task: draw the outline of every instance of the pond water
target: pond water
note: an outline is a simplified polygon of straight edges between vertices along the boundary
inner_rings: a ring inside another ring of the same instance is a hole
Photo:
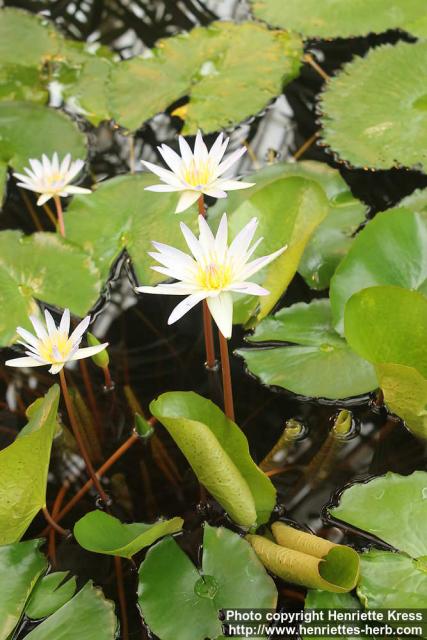
[[[343,532],[324,518],[324,506],[336,499],[337,492],[348,483],[390,471],[406,474],[425,467],[425,447],[397,420],[378,408],[374,396],[346,402],[322,402],[264,388],[246,373],[242,359],[231,358],[237,421],[247,435],[254,460],[261,461],[278,439],[287,420],[293,418],[304,424],[304,435],[291,446],[284,472],[272,477],[279,494],[279,512],[295,522],[325,534],[337,541],[351,541],[360,545],[360,538]],[[194,390],[221,404],[219,373],[208,374],[203,367],[204,348],[199,309],[190,313],[179,323],[169,328],[165,322],[175,302],[155,295],[136,299],[128,280],[133,278],[130,260],[123,255],[113,271],[107,292],[95,311],[102,312],[95,325],[95,332],[108,340],[115,391],[104,392],[101,373],[93,375],[93,389],[103,440],[98,462],[110,455],[131,433],[133,412],[124,390],[130,388],[144,411],[155,396],[167,390]],[[112,468],[104,486],[113,498],[113,513],[127,521],[148,521],[158,516],[182,515],[185,519],[187,533],[182,543],[195,560],[199,554],[201,520],[219,524],[223,517],[214,505],[201,506],[198,483],[165,430],[158,429],[160,445],[136,443]],[[127,58],[153,45],[157,39],[220,17],[242,19],[247,16],[246,4],[236,0],[137,2],[6,2],[6,6],[17,6],[36,11],[45,10],[70,37],[102,41]],[[321,88],[323,79],[307,64],[300,75],[264,113],[237,128],[232,135],[233,145],[248,139],[259,166],[273,158],[290,159],[297,149],[318,130],[315,97]],[[319,160],[339,169],[355,195],[370,206],[369,216],[394,204],[416,188],[427,186],[427,177],[413,171],[371,172],[351,169],[339,163],[321,147],[312,144],[302,158]],[[17,429],[24,424],[23,408],[47,390],[52,381],[48,374],[38,372],[30,379],[1,365],[0,398],[8,400],[0,405],[2,447],[12,441]],[[91,145],[90,170],[97,181],[129,171],[130,140],[111,127],[102,125],[90,131]],[[107,557],[87,553],[71,538],[57,542],[57,569],[75,572],[82,583],[90,577],[102,586],[108,597],[116,598],[113,561]],[[356,53],[361,54],[371,45],[396,41],[398,35],[392,32],[380,37],[343,42],[309,43],[306,47],[330,75]],[[179,119],[160,116],[147,124],[134,136],[135,170],[141,170],[140,159],[158,160],[155,144],[172,139],[179,127]],[[65,479],[71,482],[70,495],[86,481],[80,460],[63,441],[56,446],[49,481],[49,500],[53,500]],[[17,191],[10,190],[0,221],[0,228],[20,228],[30,233],[35,230]],[[130,562],[124,564],[131,638],[148,638],[135,607],[136,574]],[[351,437],[335,446],[328,436],[335,416],[343,407],[352,411],[354,420]],[[280,304],[312,300],[314,294],[297,275]],[[67,528],[95,505],[96,495],[88,493],[62,523]],[[280,606],[301,607],[304,591],[296,587],[280,588]],[[71,381],[85,394],[84,370],[76,367],[70,374]],[[36,518],[25,537],[37,536],[46,524],[41,517]],[[254,160],[247,154],[238,170],[244,174],[254,169]],[[239,348],[244,341],[244,331],[235,330],[230,349]],[[29,631],[26,621],[15,639]],[[41,216],[42,227],[49,229],[49,220]],[[1,363],[10,353],[3,351]],[[172,463],[165,462],[165,450]]]

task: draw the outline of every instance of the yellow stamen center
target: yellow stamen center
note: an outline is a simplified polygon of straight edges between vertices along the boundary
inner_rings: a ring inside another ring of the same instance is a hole
[[[222,290],[231,284],[232,280],[232,272],[230,267],[226,265],[220,265],[212,263],[205,267],[200,267],[197,277],[198,282],[203,289],[214,290]]]
[[[46,338],[45,340],[39,342],[38,350],[40,355],[44,360],[53,364],[65,362],[72,349],[72,344],[67,335],[58,333],[56,336]]]
[[[208,185],[211,181],[211,168],[209,162],[203,163],[196,163],[194,160],[185,168],[183,176],[185,182],[189,185],[199,190],[203,187]]]

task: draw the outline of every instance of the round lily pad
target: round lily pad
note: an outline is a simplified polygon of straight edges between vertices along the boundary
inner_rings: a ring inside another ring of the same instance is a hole
[[[241,349],[236,352],[243,357],[250,372],[256,375],[265,385],[282,387],[295,393],[307,396],[335,399],[360,395],[376,389],[378,384],[373,365],[359,357],[333,329],[329,300],[316,300],[309,304],[299,303],[281,310],[273,316],[265,318],[258,326],[254,334],[247,339],[251,342],[284,343],[289,342],[294,344],[262,347],[254,349]]]
[[[41,66],[43,60],[53,56],[58,52],[62,39],[59,33],[50,24],[46,19],[16,8],[7,7],[0,10],[0,64],[18,64],[30,67]]]
[[[356,592],[364,606],[368,608],[411,609],[423,609],[427,600],[427,572],[423,570],[421,565],[405,554],[374,550],[361,554],[361,578]]]
[[[56,151],[62,157],[69,153],[74,159],[87,157],[86,138],[73,121],[63,113],[57,110],[37,104],[26,102],[0,102],[0,135],[2,143],[0,153],[1,159],[17,170],[21,170],[28,165],[28,158],[39,158],[44,154],[51,156]]]
[[[332,516],[370,533],[412,557],[417,558],[427,555],[427,471],[417,471],[408,476],[404,476],[390,472],[383,476],[375,478],[366,483],[356,483],[342,493],[339,505],[329,510]]]
[[[254,16],[273,26],[297,31],[307,38],[346,38],[384,32],[390,29],[399,29],[410,30],[410,24],[417,21],[425,16],[425,0],[376,0],[374,9],[371,0],[324,0],[320,2],[316,0],[250,0]]]
[[[337,269],[331,281],[330,298],[335,327],[342,334],[344,330],[344,309],[347,302],[353,294],[366,288],[378,285],[393,285],[427,294],[427,262],[425,258],[427,250],[427,216],[425,212],[415,213],[405,208],[397,208],[378,214],[356,237],[349,252]]]
[[[319,104],[322,113],[323,141],[343,160],[354,166],[379,169],[387,169],[397,166],[415,168],[425,171],[427,166],[427,83],[425,72],[427,61],[427,42],[421,41],[413,44],[401,42],[393,46],[387,45],[374,48],[363,58],[356,58],[345,66],[339,73],[328,82]]]
[[[31,236],[24,236],[16,231],[1,231],[0,236],[0,306],[9,311],[0,315],[0,344],[5,346],[13,341],[17,325],[32,329],[28,317],[30,313],[37,313],[36,299],[62,308],[69,307],[72,313],[81,316],[85,315],[98,299],[101,287],[98,271],[90,257],[77,247],[64,241],[57,234],[45,233],[37,233]]]
[[[204,523],[202,571],[197,568],[171,537],[165,538],[150,549],[139,570],[138,602],[145,621],[155,635],[164,640],[188,640],[190,628],[192,640],[223,638],[219,614],[220,610],[228,608],[276,608],[277,591],[273,581],[268,575],[249,543],[233,532],[223,527],[216,528]],[[165,593],[167,597],[168,612],[165,616]]]
[[[145,121],[166,109],[181,97],[190,96],[186,110],[184,134],[195,133],[199,127],[205,132],[215,131],[231,126],[260,111],[275,97],[281,93],[283,86],[297,75],[301,64],[302,44],[298,36],[287,32],[270,30],[262,25],[250,22],[239,24],[227,22],[215,22],[206,27],[197,27],[188,33],[161,40],[150,53],[121,63],[112,73],[110,88],[110,102],[114,117],[119,124],[131,130],[138,129]]]
[[[120,176],[99,184],[92,195],[75,197],[68,208],[66,216],[67,239],[83,247],[93,258],[101,272],[103,278],[107,277],[114,262],[126,247],[130,255],[140,284],[156,284],[166,278],[150,268],[156,263],[147,253],[153,250],[152,241],[160,241],[188,252],[188,248],[180,229],[180,221],[194,229],[197,223],[197,204],[184,213],[178,216],[173,215],[179,195],[175,193],[156,193],[144,190],[146,186],[152,185],[156,181],[151,174],[145,174]]]

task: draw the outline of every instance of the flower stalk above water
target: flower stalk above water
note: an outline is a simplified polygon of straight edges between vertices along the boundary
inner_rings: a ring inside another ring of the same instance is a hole
[[[64,197],[75,194],[87,194],[92,192],[89,189],[70,184],[80,172],[84,165],[84,161],[80,159],[73,161],[68,153],[60,163],[58,153],[54,152],[51,161],[44,153],[41,160],[30,158],[29,163],[31,168],[25,167],[24,170],[25,174],[17,173],[13,174],[18,180],[18,186],[25,189],[38,193],[39,197],[37,201],[38,206],[44,205],[49,199],[53,198],[56,206],[59,232],[63,236],[65,236],[65,230],[62,207],[60,197]]]
[[[179,136],[180,155],[164,144],[158,147],[159,152],[170,169],[162,168],[150,162],[143,161],[144,166],[161,178],[163,184],[146,187],[146,190],[161,192],[182,192],[175,213],[181,213],[194,204],[202,194],[216,198],[223,198],[227,197],[227,191],[248,188],[254,184],[222,177],[231,167],[246,151],[245,147],[239,148],[223,160],[224,155],[230,140],[220,133],[209,152],[199,130],[197,134],[193,152],[184,137]]]
[[[253,217],[228,246],[228,221],[225,213],[220,222],[216,236],[214,236],[204,216],[199,216],[199,236],[198,240],[185,224],[181,222],[181,229],[191,254],[187,254],[173,247],[157,242],[152,242],[156,251],[149,254],[162,266],[153,266],[152,269],[168,277],[178,279],[176,283],[137,287],[138,292],[156,294],[186,296],[174,309],[168,320],[168,324],[173,324],[200,302],[206,305],[219,330],[225,409],[228,417],[234,420],[234,412],[227,340],[232,336],[233,310],[232,292],[259,296],[268,295],[269,291],[248,279],[282,254],[286,246],[269,255],[250,260],[262,239],[250,246],[257,228],[257,219]],[[205,337],[206,335],[206,313],[205,315]]]

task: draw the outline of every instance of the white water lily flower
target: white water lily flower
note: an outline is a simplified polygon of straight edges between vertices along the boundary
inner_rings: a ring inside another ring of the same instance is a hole
[[[16,367],[33,367],[51,365],[49,372],[53,374],[58,374],[67,362],[81,359],[95,355],[107,347],[109,343],[104,343],[93,347],[79,348],[82,338],[90,323],[90,316],[85,317],[69,336],[70,324],[70,311],[65,309],[58,327],[57,328],[50,312],[45,309],[45,326],[36,316],[30,316],[36,335],[18,326],[17,333],[24,339],[18,343],[24,344],[26,356],[6,361],[6,365]]]
[[[24,168],[26,175],[19,173],[12,174],[19,180],[18,185],[23,188],[41,194],[37,201],[37,205],[41,206],[51,198],[60,196],[65,197],[72,194],[82,194],[91,193],[90,189],[69,184],[79,173],[84,165],[84,161],[80,159],[73,161],[71,159],[71,155],[68,153],[60,163],[58,155],[55,151],[51,161],[44,153],[41,160],[35,159],[29,159],[29,163],[32,169]]]
[[[210,311],[219,329],[225,338],[230,338],[232,331],[233,307],[232,292],[259,296],[268,295],[269,291],[248,279],[284,252],[286,246],[271,254],[248,261],[262,240],[262,237],[250,247],[259,221],[255,217],[242,229],[228,247],[228,221],[224,213],[215,238],[204,217],[199,215],[199,226],[200,234],[198,240],[185,224],[181,222],[181,229],[192,256],[173,247],[157,242],[152,242],[156,251],[149,254],[163,266],[153,266],[153,270],[180,281],[170,284],[160,284],[156,286],[144,286],[136,288],[137,292],[171,295],[183,295],[188,296],[175,307],[168,320],[168,324],[174,323],[201,301],[206,300]]]
[[[202,194],[216,198],[223,198],[227,196],[227,191],[248,188],[254,184],[220,177],[247,151],[244,146],[229,155],[226,159],[222,160],[229,142],[229,138],[224,138],[222,132],[217,138],[210,150],[208,150],[199,130],[197,134],[193,153],[184,137],[179,136],[180,156],[165,144],[157,147],[164,160],[171,170],[165,169],[149,162],[142,161],[146,167],[161,178],[163,184],[146,187],[146,190],[165,192],[182,191],[175,213],[180,213],[184,211],[196,202]]]

